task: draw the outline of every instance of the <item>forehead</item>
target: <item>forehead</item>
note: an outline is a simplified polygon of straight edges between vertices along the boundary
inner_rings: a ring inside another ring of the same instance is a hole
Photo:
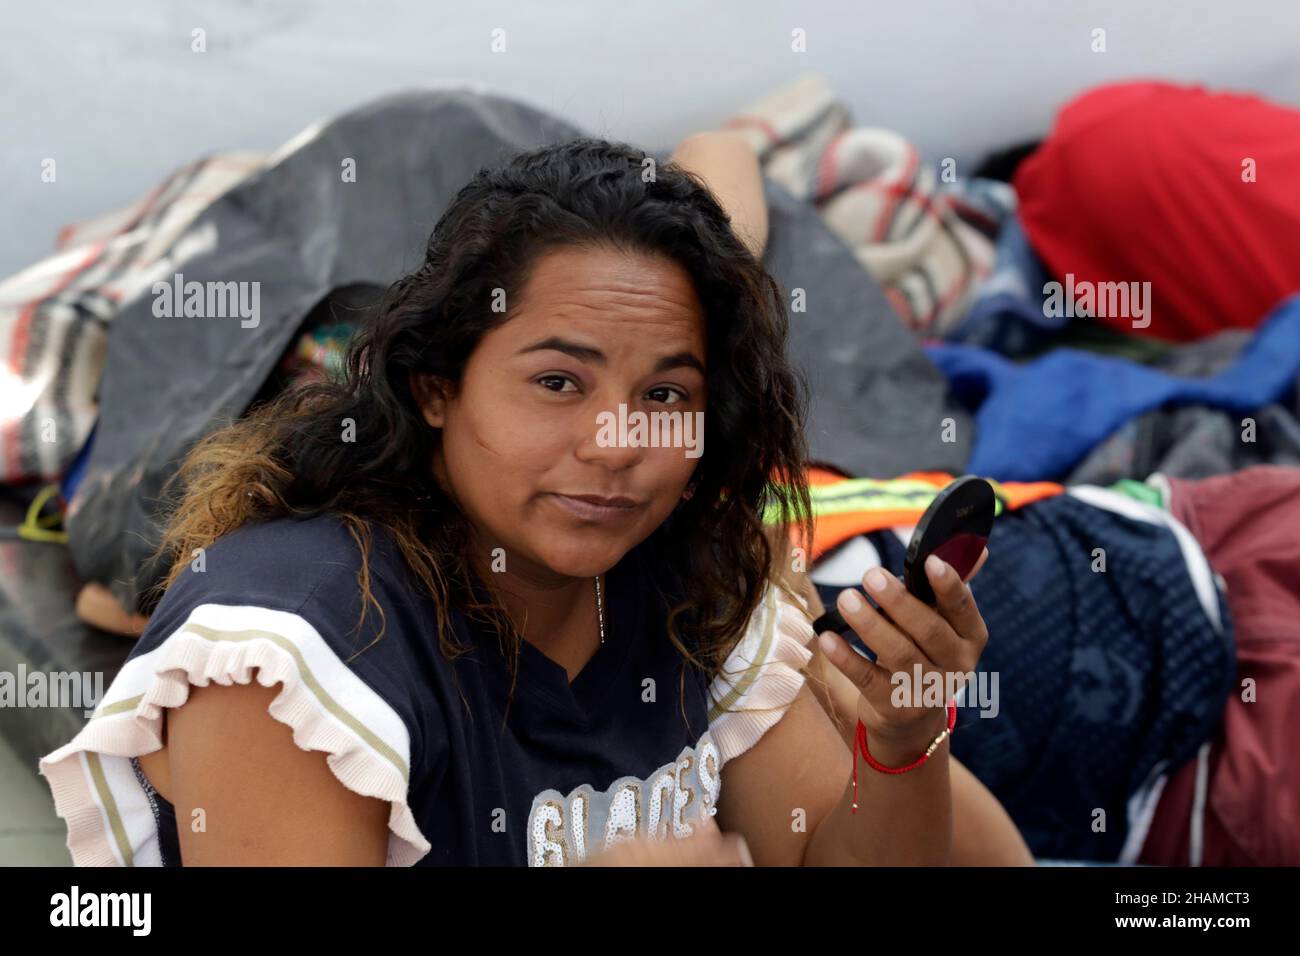
[[[705,312],[688,271],[672,259],[660,254],[595,246],[550,249],[538,257],[516,303],[511,304],[512,319],[495,330],[511,340],[544,332],[579,332],[605,339],[624,339],[646,348],[691,346],[703,352],[706,336]]]

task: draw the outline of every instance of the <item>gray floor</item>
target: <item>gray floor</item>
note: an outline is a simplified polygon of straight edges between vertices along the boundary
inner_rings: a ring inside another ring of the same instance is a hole
[[[48,786],[35,770],[20,759],[0,735],[0,866],[61,866],[72,865],[66,845],[66,826],[56,815]]]

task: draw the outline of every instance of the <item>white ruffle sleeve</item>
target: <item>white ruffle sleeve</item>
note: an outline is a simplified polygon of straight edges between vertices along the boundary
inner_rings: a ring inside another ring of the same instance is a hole
[[[720,752],[723,763],[747,751],[781,718],[804,684],[805,678],[801,671],[813,657],[809,645],[815,635],[808,614],[775,584],[769,584],[743,635],[709,688],[710,708],[709,712],[710,732]]]
[[[261,686],[282,685],[268,709],[271,716],[292,729],[294,742],[302,749],[326,752],[329,769],[348,790],[391,803],[387,865],[412,865],[431,849],[407,805],[410,782],[410,733],[392,707],[337,656],[313,626],[299,615],[260,607],[206,604],[195,607],[183,624],[152,650],[128,660],[108,689],[89,722],[70,742],[41,759],[39,766],[52,791],[57,813],[68,825],[68,845],[75,865],[144,866],[161,863],[157,826],[150,801],[129,761],[160,748],[164,710],[184,705],[193,686],[249,684],[255,677]],[[189,823],[179,816],[178,827]]]

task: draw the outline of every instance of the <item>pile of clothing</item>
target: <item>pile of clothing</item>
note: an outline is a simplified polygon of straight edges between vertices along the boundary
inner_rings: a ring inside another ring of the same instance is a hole
[[[1288,717],[1300,710],[1300,263],[1286,238],[1300,232],[1300,111],[1248,96],[1157,82],[1102,85],[1065,105],[1044,141],[1011,146],[980,164],[975,177],[952,176],[951,158],[926,166],[896,132],[853,125],[826,83],[811,76],[766,97],[735,117],[769,174],[815,206],[878,282],[974,422],[972,453],[959,469],[1012,489],[990,540],[990,560],[972,586],[992,636],[979,670],[999,677],[1004,696],[995,718],[963,707],[952,749],[1005,804],[1037,856],[1160,864],[1271,865],[1300,864],[1300,767],[1288,749]],[[855,469],[831,458],[814,491],[818,539],[812,576],[827,604],[876,564],[898,573],[911,528],[933,491],[879,471]]]

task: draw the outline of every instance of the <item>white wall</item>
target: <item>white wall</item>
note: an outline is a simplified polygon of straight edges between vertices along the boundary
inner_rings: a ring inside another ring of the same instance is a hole
[[[0,276],[45,256],[62,224],[130,202],[173,168],[206,152],[231,148],[272,149],[308,123],[397,88],[468,80],[558,113],[596,133],[661,148],[694,129],[712,126],[784,81],[809,71],[825,74],[852,107],[857,122],[894,127],[914,139],[928,156],[973,162],[989,149],[1045,131],[1055,107],[1074,92],[1108,78],[1156,76],[1256,91],[1300,105],[1300,5],[1293,0],[1036,0],[899,0],[895,2],[740,0],[518,0],[476,3],[319,0],[201,2],[197,0],[66,0],[38,3],[0,1]],[[808,31],[808,52],[792,53],[789,36],[796,26]],[[58,183],[40,182],[41,159],[57,159]],[[190,52],[192,28],[207,30],[208,53]],[[506,29],[507,53],[490,52],[490,31]],[[1091,52],[1091,30],[1106,29],[1107,52]]]

